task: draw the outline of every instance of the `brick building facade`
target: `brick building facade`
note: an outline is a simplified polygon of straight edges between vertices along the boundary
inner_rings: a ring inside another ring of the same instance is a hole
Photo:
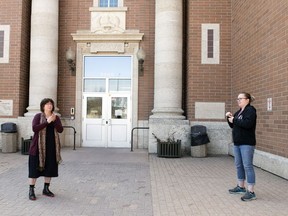
[[[131,60],[131,93],[131,123],[128,127],[127,140],[129,146],[131,141],[129,134],[133,127],[150,127],[150,130],[138,130],[134,135],[134,148],[148,148],[152,153],[155,143],[151,137],[152,131],[164,139],[168,137],[156,128],[163,125],[165,133],[172,130],[184,143],[184,150],[189,152],[190,138],[190,126],[198,124],[206,125],[211,142],[208,146],[208,154],[231,154],[231,132],[224,117],[225,111],[237,111],[236,98],[239,92],[246,91],[252,93],[256,99],[254,103],[258,113],[257,130],[257,144],[254,164],[288,179],[287,169],[288,163],[288,88],[288,42],[287,38],[288,22],[287,14],[288,2],[284,0],[270,1],[259,0],[253,1],[220,0],[188,1],[169,0],[168,2],[160,0],[118,0],[118,9],[109,10],[99,6],[100,0],[62,0],[58,2],[59,16],[58,28],[57,93],[56,101],[63,123],[75,127],[77,131],[76,146],[83,146],[83,138],[87,132],[84,128],[83,118],[85,106],[83,98],[90,96],[82,91],[85,63],[85,56],[128,56]],[[27,125],[31,124],[31,116],[26,115],[29,105],[31,82],[31,27],[33,2],[26,0],[20,1],[12,0],[0,2],[0,41],[0,102],[0,122],[16,122],[18,129],[18,148],[20,148],[20,137],[30,137],[31,131]],[[182,90],[173,100],[163,104],[159,95],[167,86],[165,82],[171,82],[171,96],[177,90],[174,81],[181,78]],[[180,72],[165,72],[165,63],[168,71],[171,66],[161,58],[161,52],[167,49],[167,59],[171,58],[177,68],[179,49],[182,68]],[[76,75],[71,74],[64,54],[70,46],[76,53]],[[175,107],[167,107],[168,115],[159,117],[167,104],[177,104],[177,96],[181,98],[182,117],[169,116]],[[143,76],[138,74],[138,64],[136,52],[140,46],[146,53]],[[61,138],[65,146],[72,146],[73,133],[67,130]],[[113,29],[117,23],[122,30],[112,32],[102,24],[105,17],[114,25],[108,27]],[[212,47],[207,47],[207,36],[212,32]],[[119,17],[119,23],[113,21],[114,16]],[[75,113],[71,119],[71,108],[75,109]],[[161,23],[169,24],[161,27]],[[174,48],[176,53],[170,54]],[[167,38],[167,43],[161,44]],[[183,29],[179,33],[178,28]]]

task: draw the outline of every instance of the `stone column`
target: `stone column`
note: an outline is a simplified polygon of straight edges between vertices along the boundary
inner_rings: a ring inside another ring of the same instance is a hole
[[[58,28],[59,6],[59,0],[32,0],[31,29],[30,67],[29,102],[28,111],[24,116],[31,116],[40,111],[40,103],[43,98],[53,98],[56,107],[57,99],[58,64]]]
[[[153,153],[157,152],[157,143],[154,135],[156,135],[159,139],[164,140],[172,139],[177,140],[181,140],[181,146],[182,152],[189,152],[190,148],[189,137],[190,139],[189,122],[183,115],[182,104],[182,44],[183,39],[182,35],[183,27],[182,21],[183,17],[183,13],[182,0],[156,0],[156,13],[155,36],[155,74],[154,78],[155,86],[153,115],[150,116],[149,123],[149,152]]]
[[[155,83],[154,108],[152,111],[153,115],[149,118],[163,118],[184,119],[183,112],[181,107],[182,103],[182,44],[183,38],[182,36],[183,26],[182,22],[183,16],[182,0],[156,0],[156,13],[155,36],[155,77],[154,75]]]

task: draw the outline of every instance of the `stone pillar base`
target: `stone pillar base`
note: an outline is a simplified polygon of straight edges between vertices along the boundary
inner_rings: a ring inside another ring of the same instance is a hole
[[[170,119],[158,119],[150,118],[149,123],[149,139],[148,152],[151,153],[157,153],[157,141],[154,135],[162,141],[167,141],[168,139],[181,140],[181,149],[182,153],[190,152],[190,127],[189,122],[188,120]]]

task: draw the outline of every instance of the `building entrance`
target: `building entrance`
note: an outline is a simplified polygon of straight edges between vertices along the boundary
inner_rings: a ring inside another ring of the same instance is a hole
[[[124,57],[102,56],[86,56],[84,59],[83,95],[83,108],[82,114],[83,118],[82,127],[83,141],[82,146],[87,147],[129,147],[130,143],[131,117],[132,110],[131,97],[131,57],[123,56]]]

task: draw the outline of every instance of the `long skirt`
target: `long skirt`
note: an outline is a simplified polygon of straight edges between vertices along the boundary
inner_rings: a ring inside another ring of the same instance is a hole
[[[37,178],[41,176],[48,177],[58,177],[58,164],[56,161],[56,150],[54,133],[54,129],[53,124],[48,124],[47,128],[46,129],[46,151],[45,166],[43,171],[39,171],[39,153],[38,151],[36,156],[29,155],[29,178]]]

